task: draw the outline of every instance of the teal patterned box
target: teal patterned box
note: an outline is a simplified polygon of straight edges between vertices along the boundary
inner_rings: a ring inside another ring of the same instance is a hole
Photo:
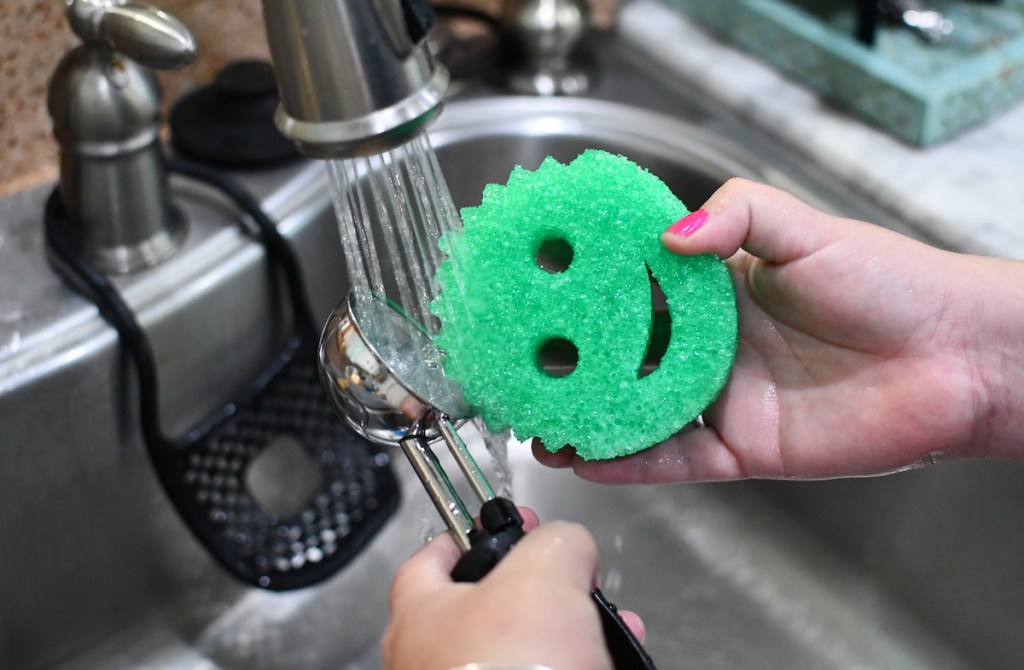
[[[930,45],[904,29],[882,25],[875,47],[865,46],[854,38],[858,1],[845,0],[661,0],[689,14],[723,38],[765,60],[788,75],[908,143],[924,146],[941,141],[980,123],[1024,96],[1024,0],[985,2],[929,0],[927,4],[953,20],[955,27],[952,39],[944,45]]]

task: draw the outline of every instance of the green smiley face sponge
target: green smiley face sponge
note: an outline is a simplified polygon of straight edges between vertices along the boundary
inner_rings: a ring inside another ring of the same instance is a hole
[[[505,185],[487,185],[480,206],[462,209],[463,230],[445,235],[439,243],[446,258],[436,274],[440,292],[431,307],[442,323],[436,342],[445,353],[445,373],[462,386],[466,400],[478,410],[490,428],[511,427],[520,438],[536,436],[552,451],[570,443],[584,459],[607,459],[637,452],[665,439],[695,419],[715,399],[729,376],[737,346],[737,316],[733,286],[725,263],[713,256],[678,257],[660,244],[661,231],[689,212],[661,180],[625,158],[590,149],[566,166],[549,157],[533,172],[516,166]],[[653,321],[651,275],[666,295],[671,324],[669,343],[658,368],[644,377],[640,370],[650,341]],[[539,354],[554,342],[568,346],[577,352],[576,367],[565,376],[554,376],[540,365]],[[553,246],[571,250],[566,268],[553,272],[537,263],[538,250]]]

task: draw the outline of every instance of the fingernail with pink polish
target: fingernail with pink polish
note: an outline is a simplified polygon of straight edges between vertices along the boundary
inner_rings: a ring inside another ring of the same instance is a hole
[[[708,214],[706,210],[702,209],[698,209],[682,218],[667,228],[666,232],[684,237],[688,237],[701,228],[708,221]]]

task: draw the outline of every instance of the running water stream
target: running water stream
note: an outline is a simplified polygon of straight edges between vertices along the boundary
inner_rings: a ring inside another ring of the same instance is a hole
[[[327,165],[351,289],[352,308],[365,335],[392,371],[422,398],[443,409],[454,388],[443,373],[443,354],[432,342],[441,325],[428,307],[437,294],[436,271],[443,259],[438,242],[442,234],[460,229],[461,222],[428,136],[423,135],[383,153],[327,161]],[[497,481],[495,488],[499,495],[510,495],[511,479],[507,450],[509,431],[491,435],[480,419],[472,420],[491,456]]]

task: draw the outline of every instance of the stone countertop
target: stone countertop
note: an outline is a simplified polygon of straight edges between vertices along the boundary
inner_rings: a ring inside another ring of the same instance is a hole
[[[646,51],[654,66],[663,67],[690,82],[696,94],[711,97],[846,182],[915,228],[926,230],[948,247],[979,254],[1024,259],[1024,103],[1018,104],[983,125],[942,144],[925,149],[911,147],[835,107],[757,59],[711,36],[686,16],[652,0],[634,0],[621,10],[618,27],[622,37]]]

